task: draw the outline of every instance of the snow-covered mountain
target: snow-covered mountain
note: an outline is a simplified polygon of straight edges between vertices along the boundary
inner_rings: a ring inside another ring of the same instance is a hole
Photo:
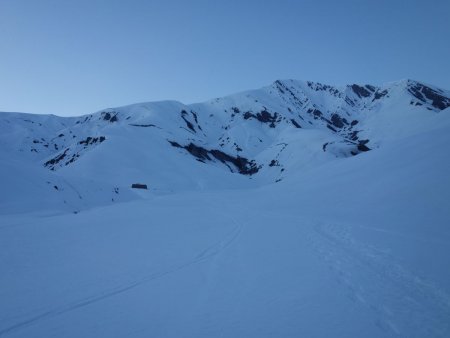
[[[0,113],[0,147],[4,188],[1,193],[3,211],[21,210],[35,207],[62,208],[75,211],[96,205],[138,198],[136,191],[131,189],[133,183],[146,184],[151,192],[156,194],[195,189],[214,189],[257,186],[280,181],[304,169],[316,167],[334,159],[354,156],[429,129],[448,119],[448,112],[442,112],[450,106],[450,92],[410,80],[386,84],[380,87],[354,84],[343,87],[335,87],[318,83],[288,80],[276,81],[270,86],[188,106],[174,101],[143,103],[117,108],[109,108],[90,115],[66,118],[50,115],[37,115],[10,113]],[[10,196],[18,196],[20,203],[13,201]]]
[[[409,80],[377,86],[351,85],[338,88],[317,83],[288,80],[278,81],[267,87],[191,105],[174,102],[141,103],[72,118],[0,112],[0,337],[209,337],[321,337],[400,337],[411,338],[450,337],[450,129],[450,92]],[[149,189],[134,189],[132,184],[145,184]]]

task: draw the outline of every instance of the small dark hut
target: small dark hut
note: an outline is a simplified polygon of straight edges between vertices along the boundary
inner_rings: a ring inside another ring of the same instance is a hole
[[[148,189],[146,184],[135,183],[130,186],[134,189]]]

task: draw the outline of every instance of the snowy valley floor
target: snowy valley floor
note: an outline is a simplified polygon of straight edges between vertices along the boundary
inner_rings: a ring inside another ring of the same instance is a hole
[[[446,337],[450,336],[450,251],[448,155],[441,144],[448,144],[449,138],[444,130],[430,138],[426,135],[385,150],[379,150],[348,159],[341,159],[279,183],[257,189],[189,192],[160,196],[150,194],[145,199],[73,213],[52,214],[45,211],[19,215],[0,215],[0,337]]]

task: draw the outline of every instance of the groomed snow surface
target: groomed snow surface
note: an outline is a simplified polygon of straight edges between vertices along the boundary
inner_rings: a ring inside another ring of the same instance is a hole
[[[196,176],[189,170],[187,180],[194,181],[197,188],[165,191],[121,191],[119,200],[109,204],[95,202],[103,197],[101,175],[91,181],[80,176],[55,176],[47,169],[20,165],[24,159],[4,150],[1,160],[1,182],[13,196],[9,199],[2,193],[0,221],[0,337],[285,337],[450,337],[450,115],[447,109],[437,115],[436,120],[401,136],[376,149],[351,157],[337,157],[319,161],[314,166],[302,165],[279,181],[262,184],[244,183],[252,180],[236,173],[224,174],[222,184],[210,189],[208,183],[221,177],[215,165]],[[55,184],[83,192],[99,187],[98,194],[83,198],[92,204],[70,209],[70,197],[59,207]]]

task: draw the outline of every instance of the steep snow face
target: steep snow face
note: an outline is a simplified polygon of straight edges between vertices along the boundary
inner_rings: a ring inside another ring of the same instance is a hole
[[[94,205],[138,198],[147,193],[167,193],[180,190],[254,187],[283,180],[292,173],[316,167],[337,158],[350,157],[436,127],[449,118],[450,92],[409,80],[384,85],[380,87],[354,84],[339,88],[318,83],[290,80],[278,81],[267,87],[212,100],[204,103],[188,105],[173,101],[145,103],[103,110],[94,114],[73,118],[11,113],[1,113],[0,118],[0,145],[1,159],[8,165],[3,167],[2,177],[6,182],[23,180],[23,192],[33,185],[27,182],[31,176],[37,185],[49,186],[44,190],[52,196],[48,201],[59,200],[68,208],[76,210]],[[147,184],[150,191],[136,191],[129,189],[133,183]],[[16,185],[1,192],[1,199],[13,196]],[[31,193],[29,199],[40,198]]]

